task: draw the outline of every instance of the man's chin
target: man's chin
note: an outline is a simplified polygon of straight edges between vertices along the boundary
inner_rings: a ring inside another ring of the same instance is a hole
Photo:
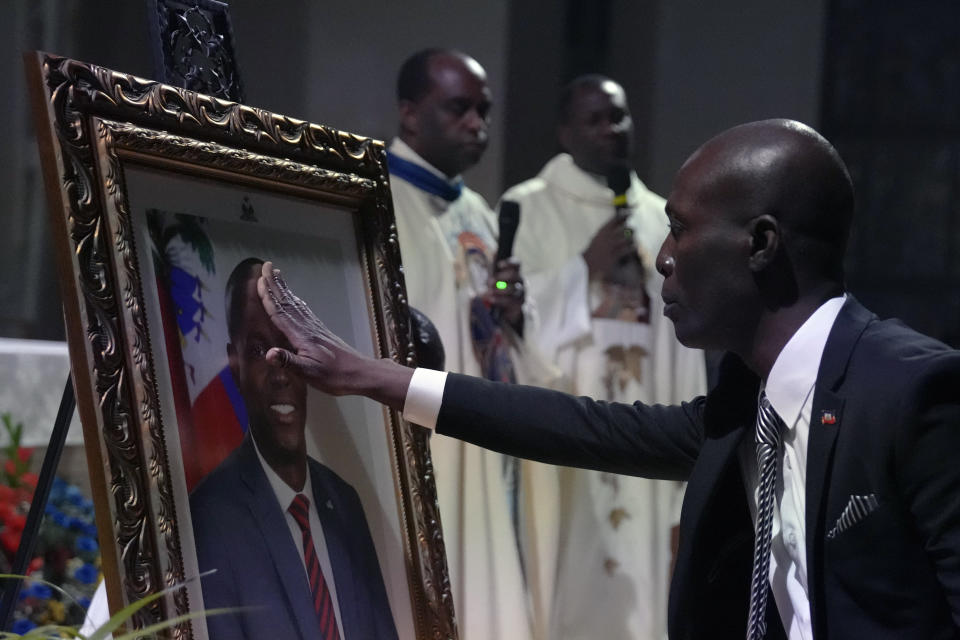
[[[702,342],[701,336],[697,332],[689,330],[689,327],[685,327],[682,322],[678,323],[676,320],[670,319],[673,323],[676,338],[684,347],[691,348],[696,348],[700,349],[705,348]]]
[[[277,456],[285,458],[293,458],[305,452],[305,425],[302,421],[297,423],[287,424],[269,419],[266,423],[266,429],[261,428],[253,430],[253,435],[262,453],[264,449],[268,449]]]
[[[283,465],[295,465],[306,461],[306,450],[305,443],[299,442],[285,442],[281,441],[276,443],[272,453],[272,462]]]
[[[479,162],[486,150],[486,145],[472,145],[467,147],[461,155],[461,173],[477,164]]]

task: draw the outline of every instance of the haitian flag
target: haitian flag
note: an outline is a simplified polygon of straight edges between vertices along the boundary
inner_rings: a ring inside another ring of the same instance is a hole
[[[248,425],[246,408],[226,362],[225,348],[213,346],[218,340],[211,340],[209,334],[219,332],[206,324],[218,313],[209,311],[202,294],[208,288],[201,276],[212,277],[216,273],[213,249],[203,228],[204,218],[150,209],[148,214],[157,272],[157,287],[181,450],[187,488],[190,492],[202,478],[216,467],[242,440]],[[211,374],[211,364],[222,360],[222,365]]]

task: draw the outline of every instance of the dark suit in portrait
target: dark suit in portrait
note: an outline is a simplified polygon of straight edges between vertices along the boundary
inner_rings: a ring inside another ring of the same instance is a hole
[[[832,328],[819,368],[811,413],[806,478],[806,547],[812,627],[817,638],[957,638],[960,621],[960,463],[960,353],[892,321],[881,321],[850,297]],[[610,472],[689,481],[681,518],[680,545],[671,591],[669,621],[670,638],[742,638],[748,609],[754,533],[738,451],[745,439],[753,438],[759,380],[735,355],[724,359],[717,387],[710,394],[678,407],[609,404],[531,388],[515,388],[457,375],[448,376],[437,431],[513,455],[558,464],[587,467]],[[783,637],[772,596],[768,601],[769,638]]]
[[[210,616],[207,623],[211,640],[258,639],[265,638],[310,640],[322,637],[305,569],[287,525],[284,512],[269,483],[248,434],[241,445],[197,486],[190,498],[192,518],[200,571],[217,570],[201,580],[205,607],[244,607],[240,613]],[[320,518],[333,573],[344,639],[397,639],[380,568],[360,501],[355,490],[327,467],[310,458],[308,464],[315,502]]]

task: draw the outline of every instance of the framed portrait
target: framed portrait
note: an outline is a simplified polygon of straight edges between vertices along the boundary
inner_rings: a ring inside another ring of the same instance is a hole
[[[340,336],[366,354],[414,365],[414,351],[382,142],[49,54],[26,55],[62,290],[72,370],[87,453],[111,612],[161,589],[176,587],[135,616],[134,627],[214,608],[231,608],[227,614],[196,617],[178,624],[171,633],[176,638],[315,637],[336,627],[340,637],[455,638],[456,633],[426,431],[404,422],[398,414],[364,398],[333,398],[308,387],[297,375],[266,363],[264,353],[281,339],[256,298],[255,283],[264,259],[275,263],[290,286]]]

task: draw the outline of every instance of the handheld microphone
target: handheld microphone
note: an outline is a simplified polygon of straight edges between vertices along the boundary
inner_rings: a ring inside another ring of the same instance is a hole
[[[624,219],[629,218],[630,210],[628,206],[626,193],[630,186],[630,169],[621,165],[612,169],[607,176],[607,185],[614,192],[613,204],[615,218]],[[621,258],[613,272],[609,276],[610,281],[620,284],[630,285],[634,287],[641,287],[644,280],[644,273],[642,263],[637,253],[633,252]],[[629,227],[624,230],[628,238],[632,236],[632,231]]]
[[[495,260],[495,264],[507,259],[512,255],[514,240],[519,223],[520,213],[519,203],[508,200],[503,200],[500,206],[498,218],[499,238]],[[497,280],[494,285],[499,290],[505,291],[509,284],[503,280]],[[497,324],[501,322],[500,308],[494,308],[491,314]],[[522,320],[520,326],[514,328],[521,337],[523,333]],[[517,292],[520,286],[519,282]]]
[[[607,176],[607,184],[614,194],[613,203],[615,211],[615,215],[626,218],[629,214],[626,193],[630,186],[630,171],[627,167],[619,166],[612,169]]]
[[[519,224],[520,214],[520,207],[517,202],[508,200],[503,200],[500,206],[498,218],[499,226],[499,238],[496,256],[496,263],[511,257],[516,233]]]

